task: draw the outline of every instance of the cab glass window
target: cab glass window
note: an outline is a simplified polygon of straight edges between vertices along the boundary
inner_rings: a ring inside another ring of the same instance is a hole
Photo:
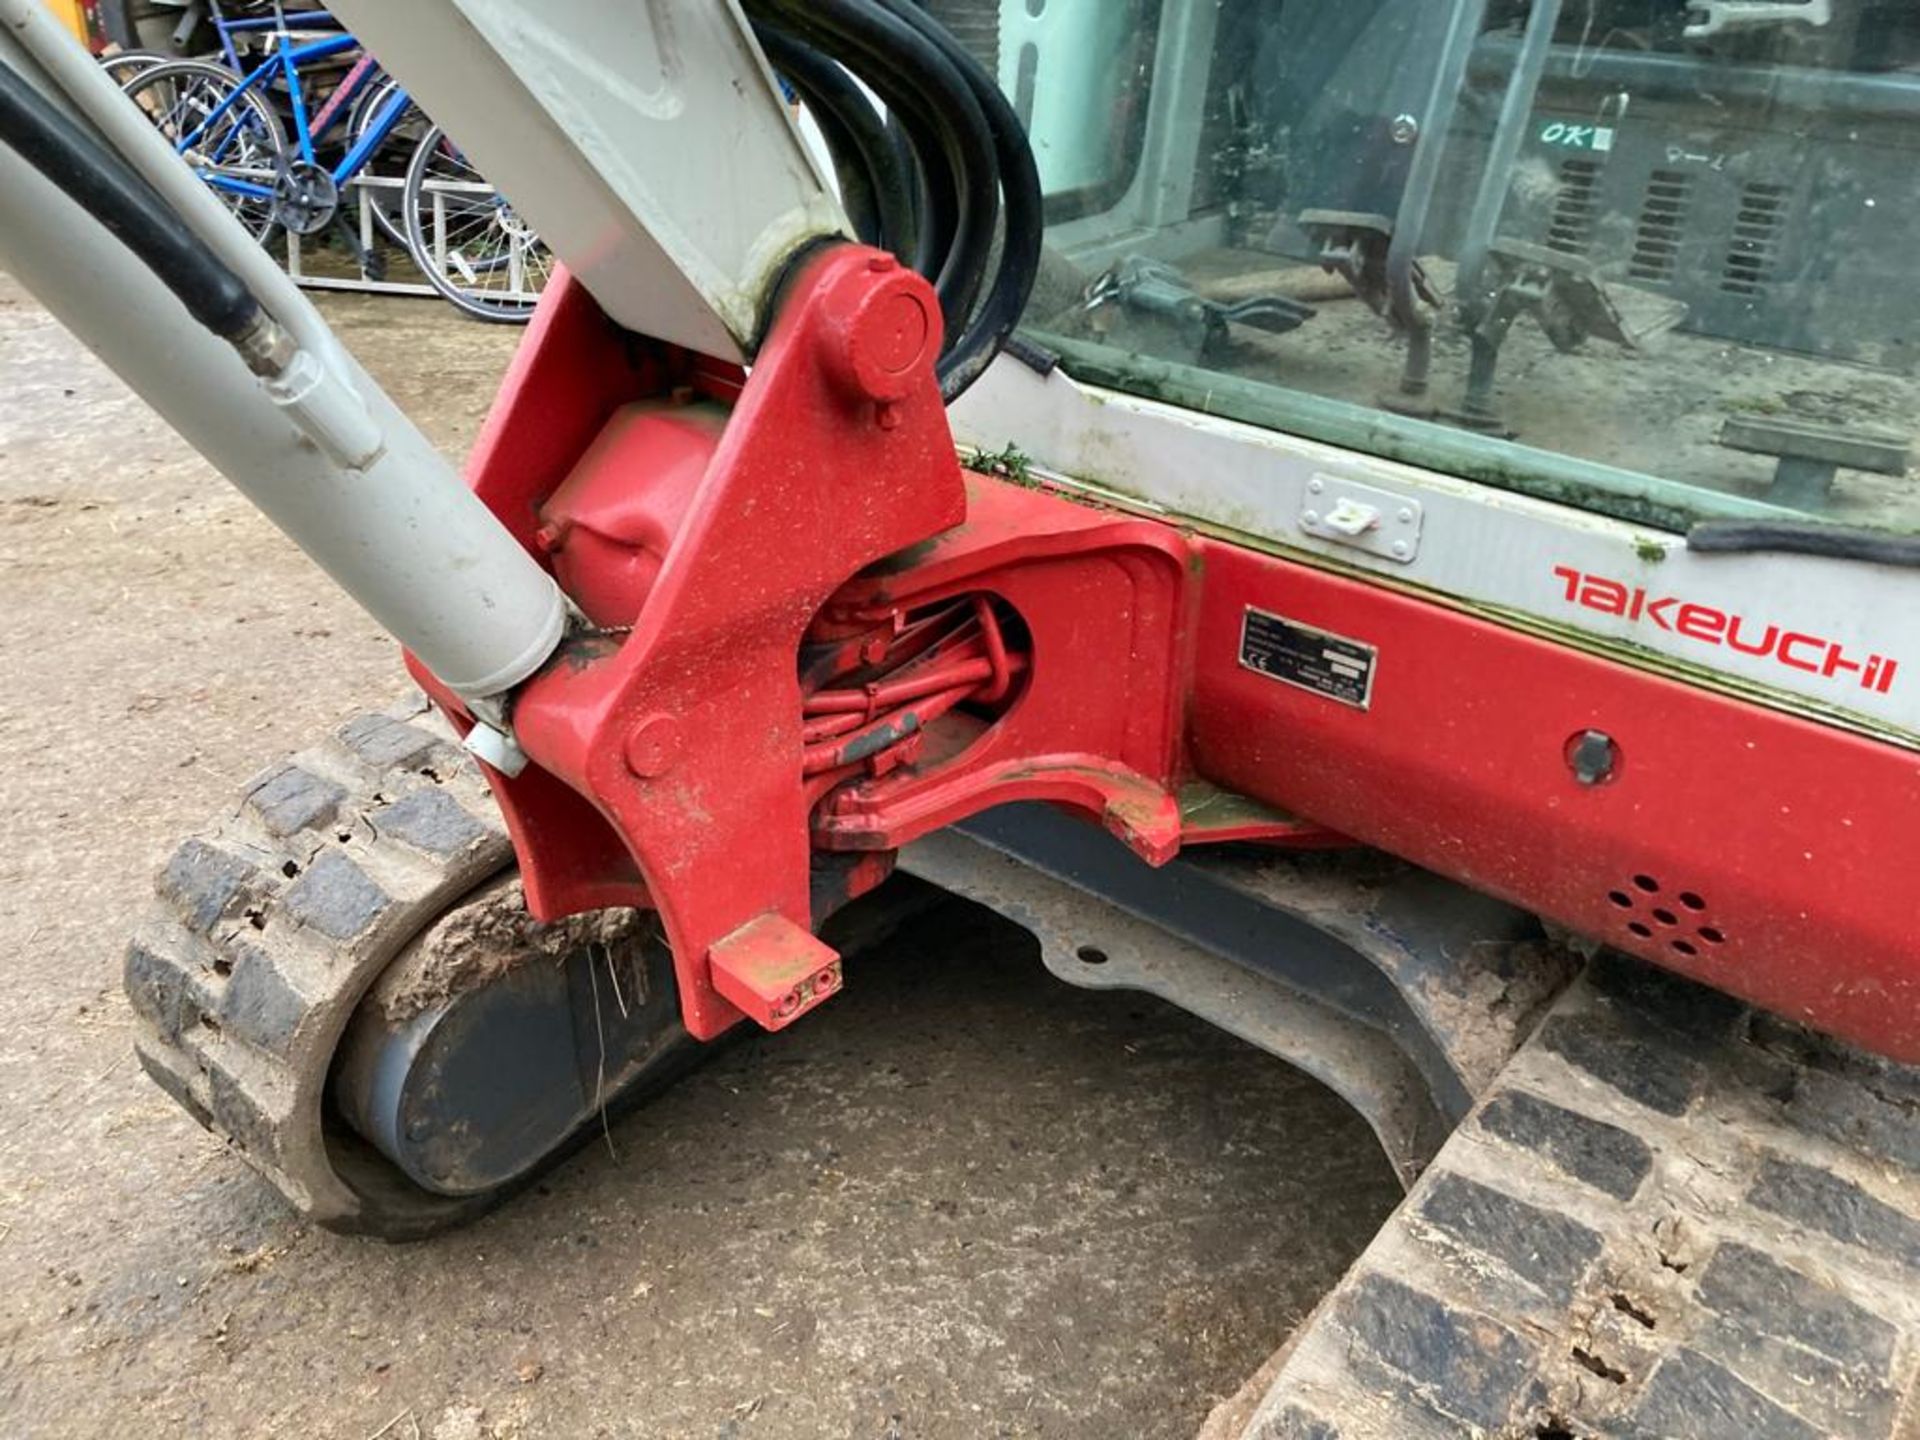
[[[1905,0],[1006,0],[935,0],[965,17],[1028,125],[1048,193],[1048,255],[1025,324],[1079,378],[1675,528],[1701,517],[1798,513],[1843,523],[1915,529],[1920,501],[1909,475],[1920,390],[1913,375],[1920,292],[1920,6]]]

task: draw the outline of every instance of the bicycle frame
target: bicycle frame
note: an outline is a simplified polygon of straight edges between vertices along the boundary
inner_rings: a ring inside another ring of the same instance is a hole
[[[327,106],[319,127],[310,125],[299,65],[304,62],[317,61],[357,48],[360,42],[350,34],[344,33],[297,45],[282,46],[252,70],[243,72],[239,84],[196,126],[177,142],[175,149],[183,154],[240,102],[242,96],[276,74],[286,82],[294,123],[294,137],[303,162],[316,165],[315,144],[347,111],[346,105]],[[363,166],[370,155],[389,137],[411,100],[406,91],[398,87],[365,131],[329,173],[336,187],[345,185]],[[211,187],[232,193],[271,199],[273,188],[219,174],[203,173],[202,177]],[[379,72],[370,69],[351,84],[362,85]]]
[[[214,10],[214,26],[220,38],[221,50],[229,65],[237,72],[244,73],[248,68],[232,38],[234,34],[259,31],[325,27],[340,28],[340,22],[329,11],[323,10],[232,20],[222,17],[216,4]]]

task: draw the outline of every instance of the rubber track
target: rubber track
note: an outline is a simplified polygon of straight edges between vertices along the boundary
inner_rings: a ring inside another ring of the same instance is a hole
[[[1920,1440],[1920,1073],[1868,1058],[1693,985],[1610,959],[1579,980],[1500,1076],[1365,1253],[1294,1337],[1245,1434],[1248,1440],[1403,1440],[1473,1436],[1518,1440],[1683,1436],[1683,1440]]]
[[[511,846],[485,782],[440,720],[421,699],[347,722],[326,742],[256,776],[232,813],[178,847],[156,880],[156,902],[128,948],[123,979],[137,1018],[136,1052],[147,1073],[203,1125],[223,1137],[307,1216],[331,1228],[405,1238],[460,1221],[499,1197],[450,1201],[411,1188],[365,1146],[327,1130],[322,1101],[329,1065],[341,1032],[364,991],[406,943],[464,894],[512,863]]]

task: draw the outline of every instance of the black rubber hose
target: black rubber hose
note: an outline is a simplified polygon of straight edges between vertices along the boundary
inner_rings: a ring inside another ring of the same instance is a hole
[[[124,160],[104,147],[11,67],[0,63],[0,139],[122,242],[184,305],[196,321],[226,340],[235,341],[256,324],[262,307],[240,278],[210,252],[189,227]]]
[[[770,59],[798,90],[812,112],[833,155],[845,200],[851,179],[854,189],[865,191],[849,203],[849,213],[864,239],[911,262],[915,245],[914,180],[885,122],[856,82],[838,63],[773,24],[764,22],[754,27]],[[855,207],[865,207],[871,219],[864,225]]]
[[[815,113],[831,113],[844,127],[859,150],[872,179],[877,209],[888,249],[918,269],[920,182],[917,155],[901,129],[884,119],[868,95],[841,64],[768,21],[756,23],[756,33],[769,35],[806,75]],[[943,258],[952,236],[949,228],[935,259]]]
[[[942,391],[949,402],[967,389],[997,354],[1022,318],[1038,273],[1044,239],[1044,196],[1024,126],[992,75],[937,21],[910,0],[879,0],[938,46],[968,83],[984,113],[994,143],[997,178],[1003,194],[1004,235],[999,269],[980,311],[948,351],[942,370]]]
[[[948,147],[953,175],[946,193],[952,195],[958,208],[946,261],[939,273],[949,321],[949,354],[976,307],[993,260],[1000,205],[1000,185],[991,126],[967,76],[939,41],[946,35],[935,26],[933,36],[922,34],[941,73],[941,90],[928,98],[938,105],[938,118],[956,122],[958,150]],[[895,16],[911,35],[917,27],[904,17]]]
[[[936,135],[926,125],[910,122],[894,109],[893,129],[900,151],[909,158],[909,169],[915,178],[912,194],[918,230],[913,266],[931,280],[937,280],[953,250],[958,230],[960,205],[958,181]]]
[[[897,158],[901,173],[907,177],[908,199],[913,211],[916,239],[915,254],[930,250],[934,244],[927,225],[927,201],[923,189],[925,178],[919,168],[916,153],[898,117],[889,117],[886,123],[889,141]],[[930,271],[930,265],[915,259],[913,267],[924,274]],[[950,229],[939,252],[943,256],[951,242]]]
[[[949,338],[937,367],[943,396],[950,401],[966,390],[1007,342],[1022,316],[1038,271],[1044,234],[1043,195],[1024,129],[993,78],[931,15],[910,0],[747,0],[755,23],[770,24],[828,62],[838,61],[877,94],[890,112],[893,132],[905,140],[921,185],[920,234],[912,263],[936,284]],[[828,99],[816,85],[817,108],[841,110],[843,120],[872,112],[863,102],[856,113],[847,98]],[[871,148],[865,166],[869,176],[880,173]]]
[[[769,60],[813,116],[830,157],[841,200],[856,237],[864,243],[885,249],[874,177],[850,129],[837,110],[825,100],[821,85],[821,70],[835,68],[825,58],[767,25],[757,25],[754,30]],[[809,60],[820,62],[818,69],[809,66]]]
[[[1059,366],[1061,358],[1057,353],[1015,332],[1009,335],[1005,340],[1002,347],[1005,353],[1039,375],[1048,376]]]
[[[1920,566],[1920,537],[1812,522],[1784,521],[1729,521],[1700,522],[1687,531],[1686,542],[1690,552],[1706,554],[1748,554],[1785,553],[1912,568]]]
[[[836,7],[806,7],[821,24],[823,40],[848,52],[843,58],[878,93],[895,120],[919,175],[914,189],[920,232],[911,263],[937,286],[950,343],[960,332],[978,291],[979,275],[991,250],[993,217],[990,209],[983,218],[979,206],[989,201],[997,205],[997,184],[975,172],[987,141],[983,115],[977,132],[955,98],[965,90],[964,80],[943,63],[937,48],[925,44],[869,0],[854,0]],[[977,243],[979,255],[965,248]],[[861,19],[870,33],[861,34]]]
[[[999,200],[992,134],[972,87],[939,46],[915,26],[866,0],[762,0],[766,10],[806,39],[842,59],[881,95],[891,111],[901,116],[925,164],[929,141],[935,143],[953,172],[959,207],[955,238],[935,281],[950,335],[964,328],[992,254]]]
[[[957,332],[953,263],[962,207],[954,132],[936,108],[926,102],[926,80],[906,73],[882,52],[850,41],[847,35],[810,17],[808,38],[843,62],[877,93],[889,111],[911,157],[908,172],[913,178],[908,190],[920,219],[917,241],[908,262],[936,283],[950,334]]]
[[[823,54],[844,63],[879,95],[892,117],[890,131],[899,171],[906,179],[907,196],[915,211],[915,243],[905,258],[910,265],[938,285],[953,250],[961,204],[957,191],[958,182],[939,119],[912,81],[904,81],[893,71],[884,52],[850,43],[844,34],[820,23],[810,10],[782,10],[778,0],[752,0],[747,9],[756,26],[778,17],[782,27]],[[943,291],[943,315],[949,312],[947,296]],[[949,335],[957,334],[958,324],[949,324]]]

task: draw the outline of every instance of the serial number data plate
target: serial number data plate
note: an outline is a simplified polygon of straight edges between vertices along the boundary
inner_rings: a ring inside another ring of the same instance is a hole
[[[1293,685],[1361,710],[1369,706],[1377,652],[1374,646],[1314,628],[1248,606],[1244,614],[1239,660],[1245,667],[1283,683]]]

